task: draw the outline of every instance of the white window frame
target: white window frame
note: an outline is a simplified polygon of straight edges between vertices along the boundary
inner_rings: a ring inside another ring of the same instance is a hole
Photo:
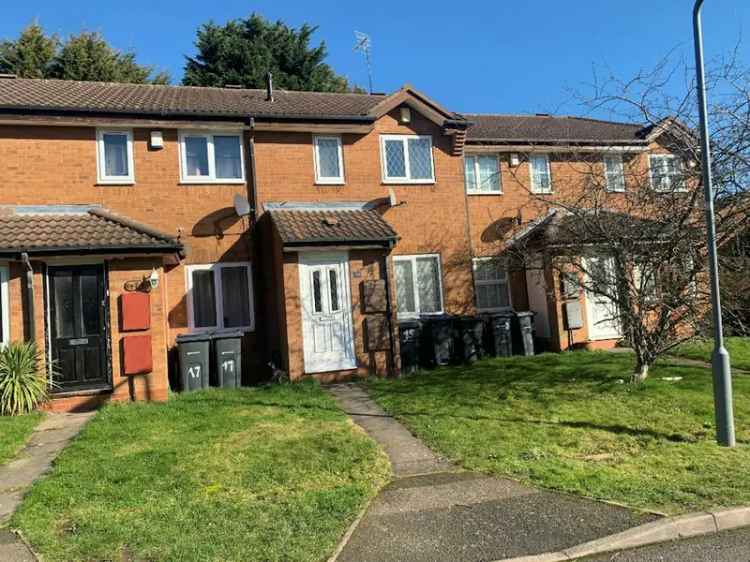
[[[626,191],[624,161],[622,155],[616,154],[605,154],[602,159],[604,170],[606,191],[614,193],[621,193]],[[617,169],[617,173],[620,174],[621,180],[621,184],[615,186],[610,180],[610,176],[612,175],[607,168],[607,160],[614,162]]]
[[[656,158],[660,160],[669,159],[676,162],[675,168],[677,171],[678,177],[682,167],[680,159],[676,156],[672,154],[649,154],[649,176],[651,188],[658,193],[686,192],[687,188],[684,184],[684,178],[683,181],[683,185],[676,187],[674,183],[674,177],[669,175],[669,184],[667,188],[661,188],[655,185],[654,170],[653,162]]]
[[[395,262],[404,262],[409,261],[412,265],[412,274],[415,308],[415,312],[403,312],[397,311],[397,318],[417,318],[423,316],[436,316],[444,314],[444,304],[443,283],[441,257],[439,253],[433,253],[429,254],[398,255],[393,257],[395,271]],[[417,258],[433,258],[436,260],[438,269],[438,284],[440,303],[440,310],[433,312],[420,312],[421,306],[419,299],[419,295],[417,281]]]
[[[466,187],[466,193],[470,195],[503,195],[503,189],[500,158],[498,154],[469,153],[464,155],[465,164],[464,165],[464,179]],[[479,167],[479,157],[494,157],[497,165],[498,190],[487,191],[479,189],[478,188],[480,184]],[[469,189],[466,176],[466,158],[474,158],[474,176],[476,180],[477,189]]]
[[[545,153],[534,153],[529,155],[529,173],[531,189],[531,192],[535,194],[551,194],[553,191],[553,183],[552,179],[549,154]],[[549,188],[543,189],[536,185],[535,176],[533,166],[533,160],[536,158],[543,158],[545,162],[546,166],[547,175],[549,179]]]
[[[345,177],[343,157],[343,150],[342,139],[340,135],[313,135],[313,155],[315,175],[315,183],[326,185],[345,185]],[[337,142],[338,162],[340,175],[337,177],[324,177],[320,176],[320,155],[318,142],[321,140],[334,140]]]
[[[2,305],[2,338],[0,341],[0,347],[4,347],[9,344],[11,340],[10,331],[10,319],[9,284],[9,265],[0,265],[0,301]]]
[[[179,139],[179,156],[180,182],[184,184],[241,184],[245,183],[245,162],[243,133],[241,131],[233,130],[220,131],[220,130],[205,131],[201,130],[180,130],[178,135]],[[216,178],[216,166],[214,150],[214,136],[232,136],[239,138],[240,156],[240,164],[241,178]],[[202,137],[207,139],[208,176],[192,176],[187,174],[187,153],[185,147],[185,137]]]
[[[97,183],[111,185],[131,185],[135,183],[133,147],[133,134],[132,129],[102,128],[96,130],[97,162]],[[126,145],[128,172],[128,176],[110,176],[106,175],[106,164],[104,134],[111,135],[122,135],[126,136]]]
[[[494,312],[512,310],[512,302],[510,286],[510,280],[507,261],[501,258],[493,257],[481,257],[472,259],[472,266],[475,296],[475,302],[478,312]],[[506,288],[508,304],[506,307],[500,307],[480,308],[478,303],[477,290],[477,286],[491,286],[500,285],[504,282]],[[501,271],[504,275],[504,281],[501,279],[491,280],[478,280],[476,276],[477,263],[489,261],[497,261],[502,267]]]
[[[435,171],[433,147],[432,136],[428,135],[411,135],[387,134],[380,136],[381,165],[382,181],[385,184],[435,184]],[[410,157],[408,147],[408,139],[429,139],[430,164],[432,174],[432,178],[414,179],[410,178]],[[392,141],[397,140],[402,142],[404,151],[404,160],[405,176],[399,177],[388,176],[387,172],[386,141]]]
[[[217,262],[219,263],[189,265],[185,267],[186,275],[186,285],[188,316],[188,325],[191,331],[199,332],[225,328],[223,324],[223,292],[221,280],[221,270],[228,267],[246,267],[248,276],[249,313],[250,321],[249,325],[228,328],[244,331],[255,331],[254,294],[252,271],[252,264],[248,262]],[[212,271],[214,276],[214,288],[216,301],[215,305],[216,313],[216,325],[212,326],[199,327],[195,326],[193,295],[193,282],[192,275],[194,271]]]

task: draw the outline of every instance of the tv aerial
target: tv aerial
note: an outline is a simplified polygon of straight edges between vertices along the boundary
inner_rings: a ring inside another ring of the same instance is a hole
[[[361,52],[364,56],[367,68],[369,85],[369,93],[372,94],[373,90],[371,57],[371,40],[368,34],[355,30],[354,33],[356,39],[356,43],[353,50],[356,52]]]

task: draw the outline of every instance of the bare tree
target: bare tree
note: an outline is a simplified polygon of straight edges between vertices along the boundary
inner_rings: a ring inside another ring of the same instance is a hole
[[[650,367],[659,356],[705,329],[709,307],[699,145],[695,130],[697,115],[692,69],[665,63],[626,82],[612,78],[593,84],[593,95],[581,100],[589,108],[610,113],[615,119],[645,124],[640,133],[645,141],[639,149],[608,143],[606,150],[599,147],[540,145],[529,150],[547,152],[559,173],[554,179],[554,193],[542,194],[530,188],[531,178],[513,173],[542,211],[542,219],[518,226],[508,250],[524,261],[542,256],[555,273],[556,291],[571,292],[571,285],[609,304],[607,317],[597,321],[615,323],[635,352],[636,364],[631,380],[637,383],[646,379]],[[718,204],[717,228],[720,245],[732,240],[748,221],[748,198],[743,195],[747,187],[750,156],[750,74],[732,58],[715,63],[708,75],[715,185]],[[684,77],[681,96],[670,95],[680,74]]]

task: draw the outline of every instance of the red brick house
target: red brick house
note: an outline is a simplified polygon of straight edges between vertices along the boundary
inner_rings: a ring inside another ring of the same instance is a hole
[[[113,399],[166,399],[178,334],[234,327],[244,332],[245,381],[266,378],[269,360],[296,379],[309,374],[328,381],[342,376],[396,373],[399,368],[397,320],[419,315],[476,313],[511,308],[537,312],[537,332],[553,350],[566,347],[557,293],[550,269],[510,272],[496,256],[502,241],[497,225],[507,218],[532,226],[544,215],[522,184],[524,174],[534,190],[553,190],[567,172],[556,154],[607,151],[637,159],[657,141],[638,126],[571,118],[465,115],[453,113],[409,86],[389,95],[340,94],[75,82],[2,78],[0,82],[0,278],[2,342],[32,337],[62,371],[53,408],[66,409]],[[595,346],[612,345],[621,337],[615,330],[599,330],[589,320],[575,340]],[[245,200],[251,212],[238,214],[234,206]],[[596,303],[587,303],[589,316],[596,317]]]

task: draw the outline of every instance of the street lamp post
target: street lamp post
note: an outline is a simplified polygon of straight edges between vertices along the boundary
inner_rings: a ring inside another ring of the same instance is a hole
[[[733,447],[736,445],[733,413],[730,357],[724,343],[719,286],[718,264],[711,166],[711,159],[705,84],[705,74],[703,56],[703,44],[700,12],[704,0],[696,0],[693,11],[693,23],[700,125],[702,168],[702,175],[704,191],[706,222],[708,234],[708,249],[714,332],[714,348],[712,356],[712,363],[717,442],[721,445]]]

